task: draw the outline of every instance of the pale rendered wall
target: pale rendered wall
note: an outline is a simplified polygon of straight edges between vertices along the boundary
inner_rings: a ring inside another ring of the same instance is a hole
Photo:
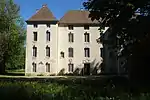
[[[96,39],[98,39],[100,35],[98,28],[100,27],[90,27],[90,29],[88,30],[84,30],[84,29],[83,25],[82,27],[74,27],[74,30],[68,30],[68,27],[59,27],[58,32],[59,32],[58,35],[59,33],[58,40],[59,44],[58,51],[58,58],[59,56],[58,60],[59,70],[63,69],[64,68],[66,73],[67,71],[68,73],[68,67],[69,59],[72,59],[72,63],[74,64],[74,69],[79,68],[83,68],[84,62],[85,64],[84,60],[89,60],[89,61],[91,64],[94,60],[94,66],[90,66],[93,67],[98,63],[100,64],[102,59],[100,56],[100,49],[102,46],[102,45],[97,43]],[[90,43],[85,43],[84,40],[84,33],[86,32],[90,33]],[[84,55],[84,49],[85,47],[89,47],[90,49],[90,56],[89,58],[85,58]],[[73,43],[69,43],[68,40],[68,33],[70,32],[74,33],[74,41]],[[68,48],[70,47],[74,48],[74,56],[73,58],[69,58],[68,55]],[[60,58],[60,53],[62,50],[65,54],[65,58]]]
[[[33,25],[27,25],[27,32],[26,49],[26,64],[25,71],[26,73],[30,73],[35,74],[32,71],[32,64],[34,61],[37,65],[37,73],[40,72],[38,73],[42,72],[40,73],[46,72],[46,67],[45,65],[48,61],[51,65],[51,73],[56,73],[57,71],[57,32],[58,34],[57,29],[57,25],[55,24],[51,24],[51,27],[49,28],[45,25],[47,24],[38,24],[38,28],[34,28]],[[33,58],[32,53],[32,47],[35,45],[37,48],[37,57],[35,58]],[[49,30],[51,34],[51,38],[50,42],[46,42],[46,31]],[[47,58],[46,55],[46,48],[47,44],[49,46],[51,50],[50,57],[51,58]],[[33,42],[33,32],[35,32],[33,31],[38,32],[38,35],[37,42]],[[44,64],[39,64],[41,62]]]

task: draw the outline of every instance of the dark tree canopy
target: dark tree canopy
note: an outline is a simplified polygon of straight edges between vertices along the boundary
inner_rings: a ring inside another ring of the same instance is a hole
[[[89,17],[91,17],[93,21],[94,19],[99,20],[101,25],[100,24],[100,29],[104,29],[104,27],[110,27],[110,37],[114,38],[108,43],[112,43],[111,45],[119,52],[117,53],[121,52],[121,55],[124,56],[128,55],[128,56],[132,53],[132,49],[131,49],[134,45],[138,43],[144,39],[149,37],[150,30],[149,29],[150,22],[149,9],[149,0],[88,0],[88,1],[84,3],[85,8],[89,10],[91,13]]]
[[[118,57],[124,57],[128,60],[126,65],[128,69],[130,72],[130,76],[137,79],[145,79],[149,80],[149,72],[150,70],[149,65],[150,52],[149,54],[150,46],[149,48],[150,42],[150,4],[149,6],[150,0],[89,0],[83,4],[85,8],[86,9],[87,9],[91,12],[89,16],[93,20],[99,20],[100,24],[100,30],[104,29],[105,27],[109,27],[109,32],[110,32],[109,36],[109,40],[106,41],[103,37],[106,34],[104,34],[100,31],[101,32],[101,36],[100,38],[102,43],[111,45],[113,49],[115,49],[118,55]]]

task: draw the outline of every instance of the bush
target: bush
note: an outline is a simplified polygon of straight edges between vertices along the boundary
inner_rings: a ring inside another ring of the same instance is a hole
[[[42,74],[37,74],[37,76],[45,76],[45,75],[41,73]]]
[[[56,74],[51,74],[48,76],[56,76]]]
[[[115,84],[118,83],[118,79],[120,81],[123,79],[117,78],[113,78],[106,80],[92,80],[80,79],[76,79],[72,78],[74,79],[65,79],[61,80],[57,79],[54,81],[55,80],[51,80],[51,82],[47,82],[46,79],[43,79],[42,82],[38,82],[38,80],[35,81],[37,82],[32,82],[32,80],[29,80],[29,82],[22,81],[11,79],[5,81],[7,82],[0,82],[0,88],[1,100],[7,100],[11,98],[11,99],[18,100],[138,100],[149,100],[150,98],[150,89],[148,88],[142,89],[145,91],[143,91],[136,87],[137,88],[129,88],[131,87],[126,85],[126,81],[121,82],[120,84]]]

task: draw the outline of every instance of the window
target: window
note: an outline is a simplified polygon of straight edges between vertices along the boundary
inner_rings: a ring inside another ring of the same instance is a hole
[[[74,42],[74,37],[73,33],[69,32],[71,33],[68,34],[69,42]]]
[[[100,53],[101,55],[99,56],[104,57],[103,53],[104,55],[104,51],[103,48],[100,48]]]
[[[73,30],[73,25],[68,25],[68,29],[71,30]]]
[[[46,49],[46,56],[49,57],[50,57],[50,47],[47,46]]]
[[[60,54],[63,59],[64,57],[64,52],[61,52]]]
[[[113,57],[113,52],[111,50],[109,53],[109,57]]]
[[[84,33],[85,42],[90,42],[90,37],[89,33],[85,32],[87,33]]]
[[[37,28],[39,26],[36,24],[34,24],[34,28]]]
[[[69,57],[73,57],[73,48],[70,48],[68,49]]]
[[[85,48],[84,47],[85,57],[90,57],[90,49],[89,48]]]
[[[47,24],[47,27],[50,28],[50,24]]]
[[[33,57],[37,57],[37,47],[33,46]]]
[[[50,64],[48,63],[46,63],[46,72],[50,72]]]
[[[85,25],[84,28],[84,30],[89,30],[89,26],[87,25]]]
[[[33,40],[36,41],[37,41],[37,32],[33,32]]]
[[[33,68],[33,72],[36,72],[37,71],[36,67],[36,63],[32,63]]]
[[[70,64],[72,63],[68,64],[68,68],[69,66],[68,70],[69,72],[73,72],[74,70],[74,64]]]
[[[50,32],[48,30],[46,33],[46,40],[49,41],[50,41]]]

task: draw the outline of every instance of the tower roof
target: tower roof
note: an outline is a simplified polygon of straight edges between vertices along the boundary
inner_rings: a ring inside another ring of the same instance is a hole
[[[27,20],[27,22],[34,21],[57,21],[56,17],[54,17],[54,16],[47,6],[48,5],[43,5],[41,9],[36,12],[32,17]]]

